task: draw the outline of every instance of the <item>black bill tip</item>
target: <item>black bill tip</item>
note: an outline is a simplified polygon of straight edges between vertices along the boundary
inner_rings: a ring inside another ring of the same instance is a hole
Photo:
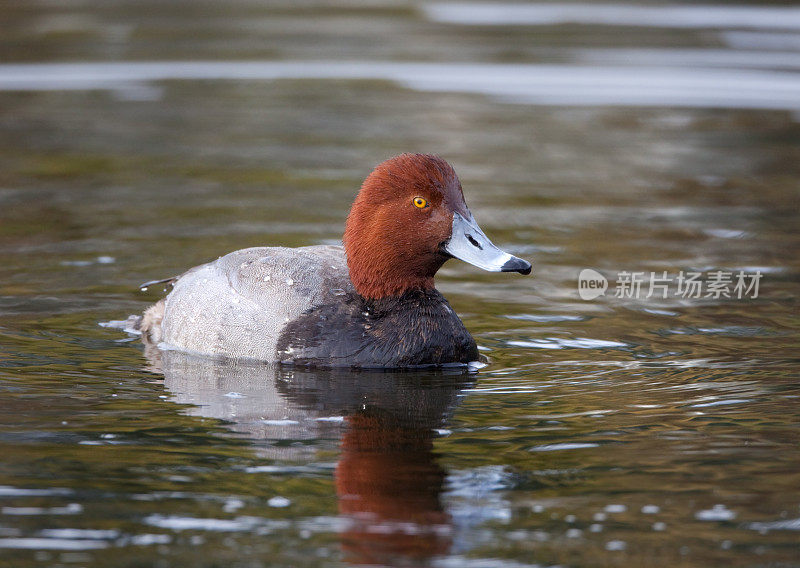
[[[522,259],[515,257],[513,257],[504,263],[501,269],[501,272],[517,272],[523,275],[527,275],[531,273],[532,267],[530,263]]]

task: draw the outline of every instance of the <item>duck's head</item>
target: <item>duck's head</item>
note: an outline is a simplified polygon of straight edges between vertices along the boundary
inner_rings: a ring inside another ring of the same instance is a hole
[[[366,298],[375,299],[400,295],[414,289],[433,289],[435,272],[450,258],[457,258],[488,271],[530,273],[532,265],[497,248],[480,229],[465,202],[460,182],[453,168],[440,157],[423,154],[403,154],[380,163],[365,180],[348,216],[344,237],[344,243],[351,280],[359,294]]]

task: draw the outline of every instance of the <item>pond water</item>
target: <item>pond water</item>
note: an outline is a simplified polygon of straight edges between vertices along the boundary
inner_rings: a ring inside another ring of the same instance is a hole
[[[650,3],[620,15],[618,4],[528,6],[479,4],[183,2],[33,2],[5,2],[0,75],[0,566],[415,566],[470,567],[569,566],[800,566],[800,40],[800,12],[790,4],[727,7]],[[486,273],[452,260],[436,280],[491,362],[476,374],[314,372],[145,352],[137,339],[98,324],[140,312],[162,295],[160,289],[137,290],[143,281],[170,276],[239,247],[336,243],[358,185],[375,164],[402,151],[438,152],[456,167],[475,218],[498,246],[534,262],[533,277]],[[591,299],[581,299],[577,277],[585,277],[608,289]],[[701,297],[684,289],[689,273],[700,273]]]

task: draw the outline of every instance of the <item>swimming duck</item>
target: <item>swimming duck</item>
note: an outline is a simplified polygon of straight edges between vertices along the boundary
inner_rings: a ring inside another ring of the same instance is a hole
[[[478,360],[477,345],[445,298],[434,287],[434,275],[449,258],[457,258],[488,271],[530,273],[532,264],[498,249],[479,228],[465,202],[460,182],[453,168],[439,156],[406,153],[382,162],[365,179],[347,217],[342,246],[258,247],[237,250],[172,279],[147,283],[168,282],[174,286],[168,295],[146,311],[136,322],[145,342],[162,347],[206,355],[250,359],[307,366],[396,368],[465,364]]]

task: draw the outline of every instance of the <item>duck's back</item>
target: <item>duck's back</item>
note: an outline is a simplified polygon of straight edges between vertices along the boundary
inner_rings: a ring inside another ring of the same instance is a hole
[[[258,247],[235,251],[213,262],[194,268],[177,279],[171,292],[164,301],[160,339],[165,347],[213,355],[251,358],[266,361],[276,361],[276,344],[285,327],[305,312],[319,306],[334,303],[339,297],[355,293],[347,269],[343,248],[338,246],[312,246],[300,248]]]

